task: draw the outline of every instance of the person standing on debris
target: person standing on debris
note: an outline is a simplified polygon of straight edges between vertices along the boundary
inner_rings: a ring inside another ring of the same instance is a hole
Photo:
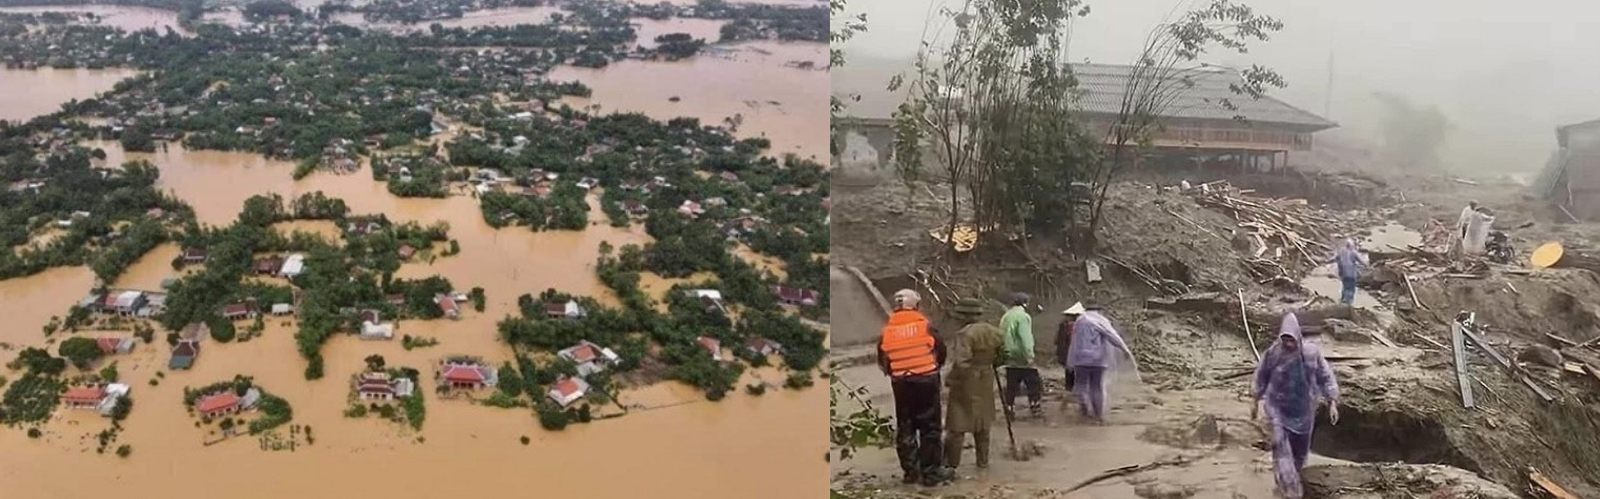
[[[1487,240],[1495,218],[1492,211],[1486,207],[1480,207],[1471,215],[1463,245],[1463,252],[1468,255],[1479,255],[1484,253]]]
[[[1283,317],[1278,339],[1263,355],[1255,375],[1252,419],[1256,419],[1263,406],[1272,426],[1272,452],[1279,497],[1289,499],[1303,498],[1301,472],[1308,458],[1317,408],[1321,399],[1329,402],[1329,421],[1336,425],[1339,419],[1338,406],[1339,390],[1333,371],[1317,344],[1304,342],[1297,316],[1292,311]]]
[[[990,428],[993,423],[997,399],[995,374],[1003,341],[1001,330],[994,325],[980,321],[983,311],[983,303],[976,299],[963,299],[954,308],[953,313],[963,325],[951,343],[949,359],[952,366],[945,381],[949,389],[948,406],[945,423],[945,464],[952,469],[959,466],[966,433],[973,434],[977,468],[987,468],[989,463]]]
[[[1360,254],[1353,239],[1346,238],[1341,241],[1332,261],[1336,267],[1337,273],[1341,281],[1342,287],[1340,302],[1346,305],[1353,304],[1357,283],[1360,273],[1368,264],[1364,256]]]
[[[1017,395],[1025,386],[1031,414],[1035,417],[1043,417],[1042,400],[1042,380],[1038,369],[1034,367],[1035,353],[1034,348],[1035,340],[1032,328],[1032,318],[1027,309],[1031,299],[1026,293],[1018,293],[1013,296],[1012,303],[1013,307],[1004,314],[1001,321],[1001,328],[1004,332],[1005,366],[1006,373],[1005,402],[1008,407],[1014,408]]]
[[[1058,328],[1055,343],[1056,360],[1065,370],[1065,385],[1069,387],[1074,386],[1074,375],[1072,370],[1069,366],[1068,359],[1071,346],[1072,329],[1074,324],[1084,311],[1083,303],[1078,302],[1063,312],[1063,319]]]
[[[1469,201],[1468,206],[1463,209],[1459,216],[1449,242],[1451,246],[1447,249],[1452,253],[1457,254],[1466,239],[1467,231],[1467,227],[1472,218],[1472,215],[1478,210],[1479,206],[1478,201]]]
[[[950,477],[942,462],[940,403],[941,391],[939,372],[945,360],[945,347],[939,340],[927,317],[918,310],[920,295],[911,289],[902,289],[893,294],[895,308],[882,332],[878,354],[880,369],[891,378],[897,428],[896,444],[899,461],[904,472],[903,482],[932,486],[948,481]]]
[[[1137,371],[1137,362],[1123,339],[1103,313],[1103,308],[1096,304],[1085,305],[1085,311],[1074,323],[1072,337],[1067,362],[1074,375],[1074,390],[1080,400],[1082,415],[1104,425],[1105,403],[1107,396],[1106,377],[1107,371],[1114,366],[1114,356],[1125,353]]]

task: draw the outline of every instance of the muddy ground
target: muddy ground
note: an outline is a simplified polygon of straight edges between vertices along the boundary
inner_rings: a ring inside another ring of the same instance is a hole
[[[1242,288],[1254,336],[1263,347],[1283,310],[1313,310],[1308,321],[1320,334],[1345,390],[1339,426],[1320,420],[1308,480],[1312,497],[1510,497],[1528,494],[1528,467],[1537,469],[1579,497],[1600,497],[1600,459],[1589,450],[1600,444],[1600,417],[1592,407],[1600,396],[1600,378],[1567,374],[1537,361],[1518,366],[1556,399],[1547,404],[1476,347],[1467,352],[1478,407],[1462,409],[1446,322],[1459,311],[1475,311],[1491,346],[1506,355],[1535,361],[1523,353],[1540,345],[1561,348],[1564,359],[1600,363],[1600,353],[1564,344],[1547,333],[1578,343],[1600,337],[1600,279],[1586,270],[1525,268],[1527,251],[1548,240],[1587,249],[1600,235],[1600,225],[1570,223],[1504,180],[1472,179],[1472,186],[1444,175],[1236,175],[1223,172],[1182,171],[1143,175],[1114,186],[1099,252],[1210,295],[1184,310],[1149,310],[1146,299],[1165,296],[1118,266],[1106,266],[1104,282],[1086,285],[1082,261],[1057,238],[1042,236],[1020,243],[995,243],[973,255],[945,257],[926,231],[947,218],[939,187],[908,190],[899,182],[858,178],[835,185],[835,262],[857,268],[885,293],[917,286],[944,327],[940,305],[958,297],[997,298],[1014,291],[1030,291],[1047,311],[1034,319],[1041,359],[1048,359],[1060,310],[1086,297],[1102,301],[1130,341],[1144,371],[1139,385],[1123,386],[1105,427],[1076,425],[1073,403],[1063,403],[1059,368],[1048,368],[1050,413],[1043,419],[1017,422],[1017,440],[1042,444],[1046,454],[1026,462],[1007,460],[1004,426],[995,427],[995,465],[981,474],[967,461],[959,483],[939,489],[901,486],[892,449],[873,450],[834,464],[835,485],[866,497],[1162,497],[1271,497],[1272,485],[1262,428],[1249,420],[1248,375],[1253,359],[1235,297]],[[1323,295],[1338,293],[1323,268],[1292,268],[1301,285],[1258,284],[1224,236],[1234,226],[1231,216],[1198,205],[1184,195],[1158,187],[1223,179],[1266,195],[1307,199],[1320,215],[1338,221],[1333,231],[1362,238],[1365,248],[1378,251],[1417,235],[1430,218],[1452,223],[1466,198],[1493,206],[1522,255],[1512,266],[1492,266],[1483,279],[1453,278],[1444,268],[1414,267],[1412,290],[1393,271],[1369,274],[1354,309],[1339,306]],[[892,408],[886,380],[867,364],[881,315],[860,282],[843,270],[835,273],[835,326],[835,362],[853,366],[842,377],[871,390],[876,407]],[[1068,494],[1075,485],[1109,468],[1174,460],[1180,463],[1110,479]],[[989,320],[997,320],[1001,307],[996,300]]]

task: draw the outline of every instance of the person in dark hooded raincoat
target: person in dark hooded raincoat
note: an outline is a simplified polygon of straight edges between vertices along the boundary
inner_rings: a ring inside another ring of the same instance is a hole
[[[954,307],[953,313],[964,326],[956,333],[948,358],[951,368],[945,380],[949,388],[945,427],[945,465],[951,468],[958,468],[966,434],[973,434],[977,468],[987,468],[989,463],[990,429],[995,419],[996,405],[996,368],[1003,342],[1002,332],[997,326],[980,321],[984,304],[976,299],[964,299]]]
[[[1292,312],[1284,316],[1277,341],[1266,350],[1255,374],[1253,420],[1263,408],[1272,426],[1272,454],[1279,496],[1288,499],[1303,498],[1301,472],[1308,458],[1317,408],[1320,401],[1328,400],[1330,421],[1337,425],[1339,390],[1332,370],[1318,344],[1304,342],[1296,314]]]

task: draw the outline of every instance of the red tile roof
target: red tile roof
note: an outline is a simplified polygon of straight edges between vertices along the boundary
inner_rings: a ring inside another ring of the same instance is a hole
[[[702,336],[697,339],[698,343],[715,355],[720,354],[720,341],[714,338]]]
[[[236,303],[234,304],[226,305],[221,313],[225,316],[245,315],[249,313],[249,309],[248,305],[241,303]]]
[[[196,403],[196,410],[202,414],[206,414],[230,408],[236,406],[240,401],[240,397],[230,390],[221,393],[208,396],[201,399]]]
[[[444,376],[447,381],[454,382],[463,382],[480,383],[486,380],[487,377],[481,366],[457,365],[451,365],[446,368]]]
[[[459,305],[450,296],[444,295],[440,295],[436,300],[441,309],[446,312],[459,311]]]
[[[110,354],[115,352],[117,347],[121,343],[121,338],[109,337],[101,337],[97,339],[97,343],[102,353]]]
[[[573,354],[575,362],[582,363],[592,361],[600,355],[598,351],[593,345],[585,344],[579,346],[573,350]]]
[[[98,403],[104,398],[105,392],[103,388],[99,387],[76,387],[68,390],[61,398],[70,403]]]
[[[557,392],[564,396],[570,396],[579,392],[581,388],[576,381],[571,378],[564,378],[558,381],[557,381],[554,387]]]

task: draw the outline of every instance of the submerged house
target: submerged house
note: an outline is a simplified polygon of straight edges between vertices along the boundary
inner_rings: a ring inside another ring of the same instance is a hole
[[[1559,127],[1556,132],[1557,146],[1533,184],[1533,194],[1548,201],[1572,219],[1590,221],[1600,220],[1600,119]]]
[[[181,340],[173,348],[169,364],[169,369],[174,370],[186,370],[192,367],[199,354],[200,348],[197,340],[187,340]]]
[[[357,395],[361,400],[368,401],[388,402],[398,398],[410,397],[413,393],[414,385],[410,379],[402,377],[392,377],[384,372],[366,372],[357,376],[355,383]]]
[[[563,377],[555,382],[549,390],[548,395],[551,399],[563,408],[568,407],[586,396],[590,388],[589,384],[580,378],[570,377]]]
[[[134,338],[101,337],[96,340],[102,354],[106,355],[130,353],[136,344]]]
[[[62,403],[68,408],[75,409],[93,409],[98,408],[107,395],[106,391],[103,387],[96,386],[92,387],[76,387],[68,389],[60,398]]]
[[[584,377],[603,371],[620,360],[619,356],[609,348],[605,348],[588,341],[584,341],[579,344],[559,351],[558,356],[572,362],[576,365],[579,376]]]
[[[436,375],[440,380],[440,385],[455,389],[476,390],[495,386],[498,380],[496,369],[476,359],[466,358],[452,358],[442,361]]]

